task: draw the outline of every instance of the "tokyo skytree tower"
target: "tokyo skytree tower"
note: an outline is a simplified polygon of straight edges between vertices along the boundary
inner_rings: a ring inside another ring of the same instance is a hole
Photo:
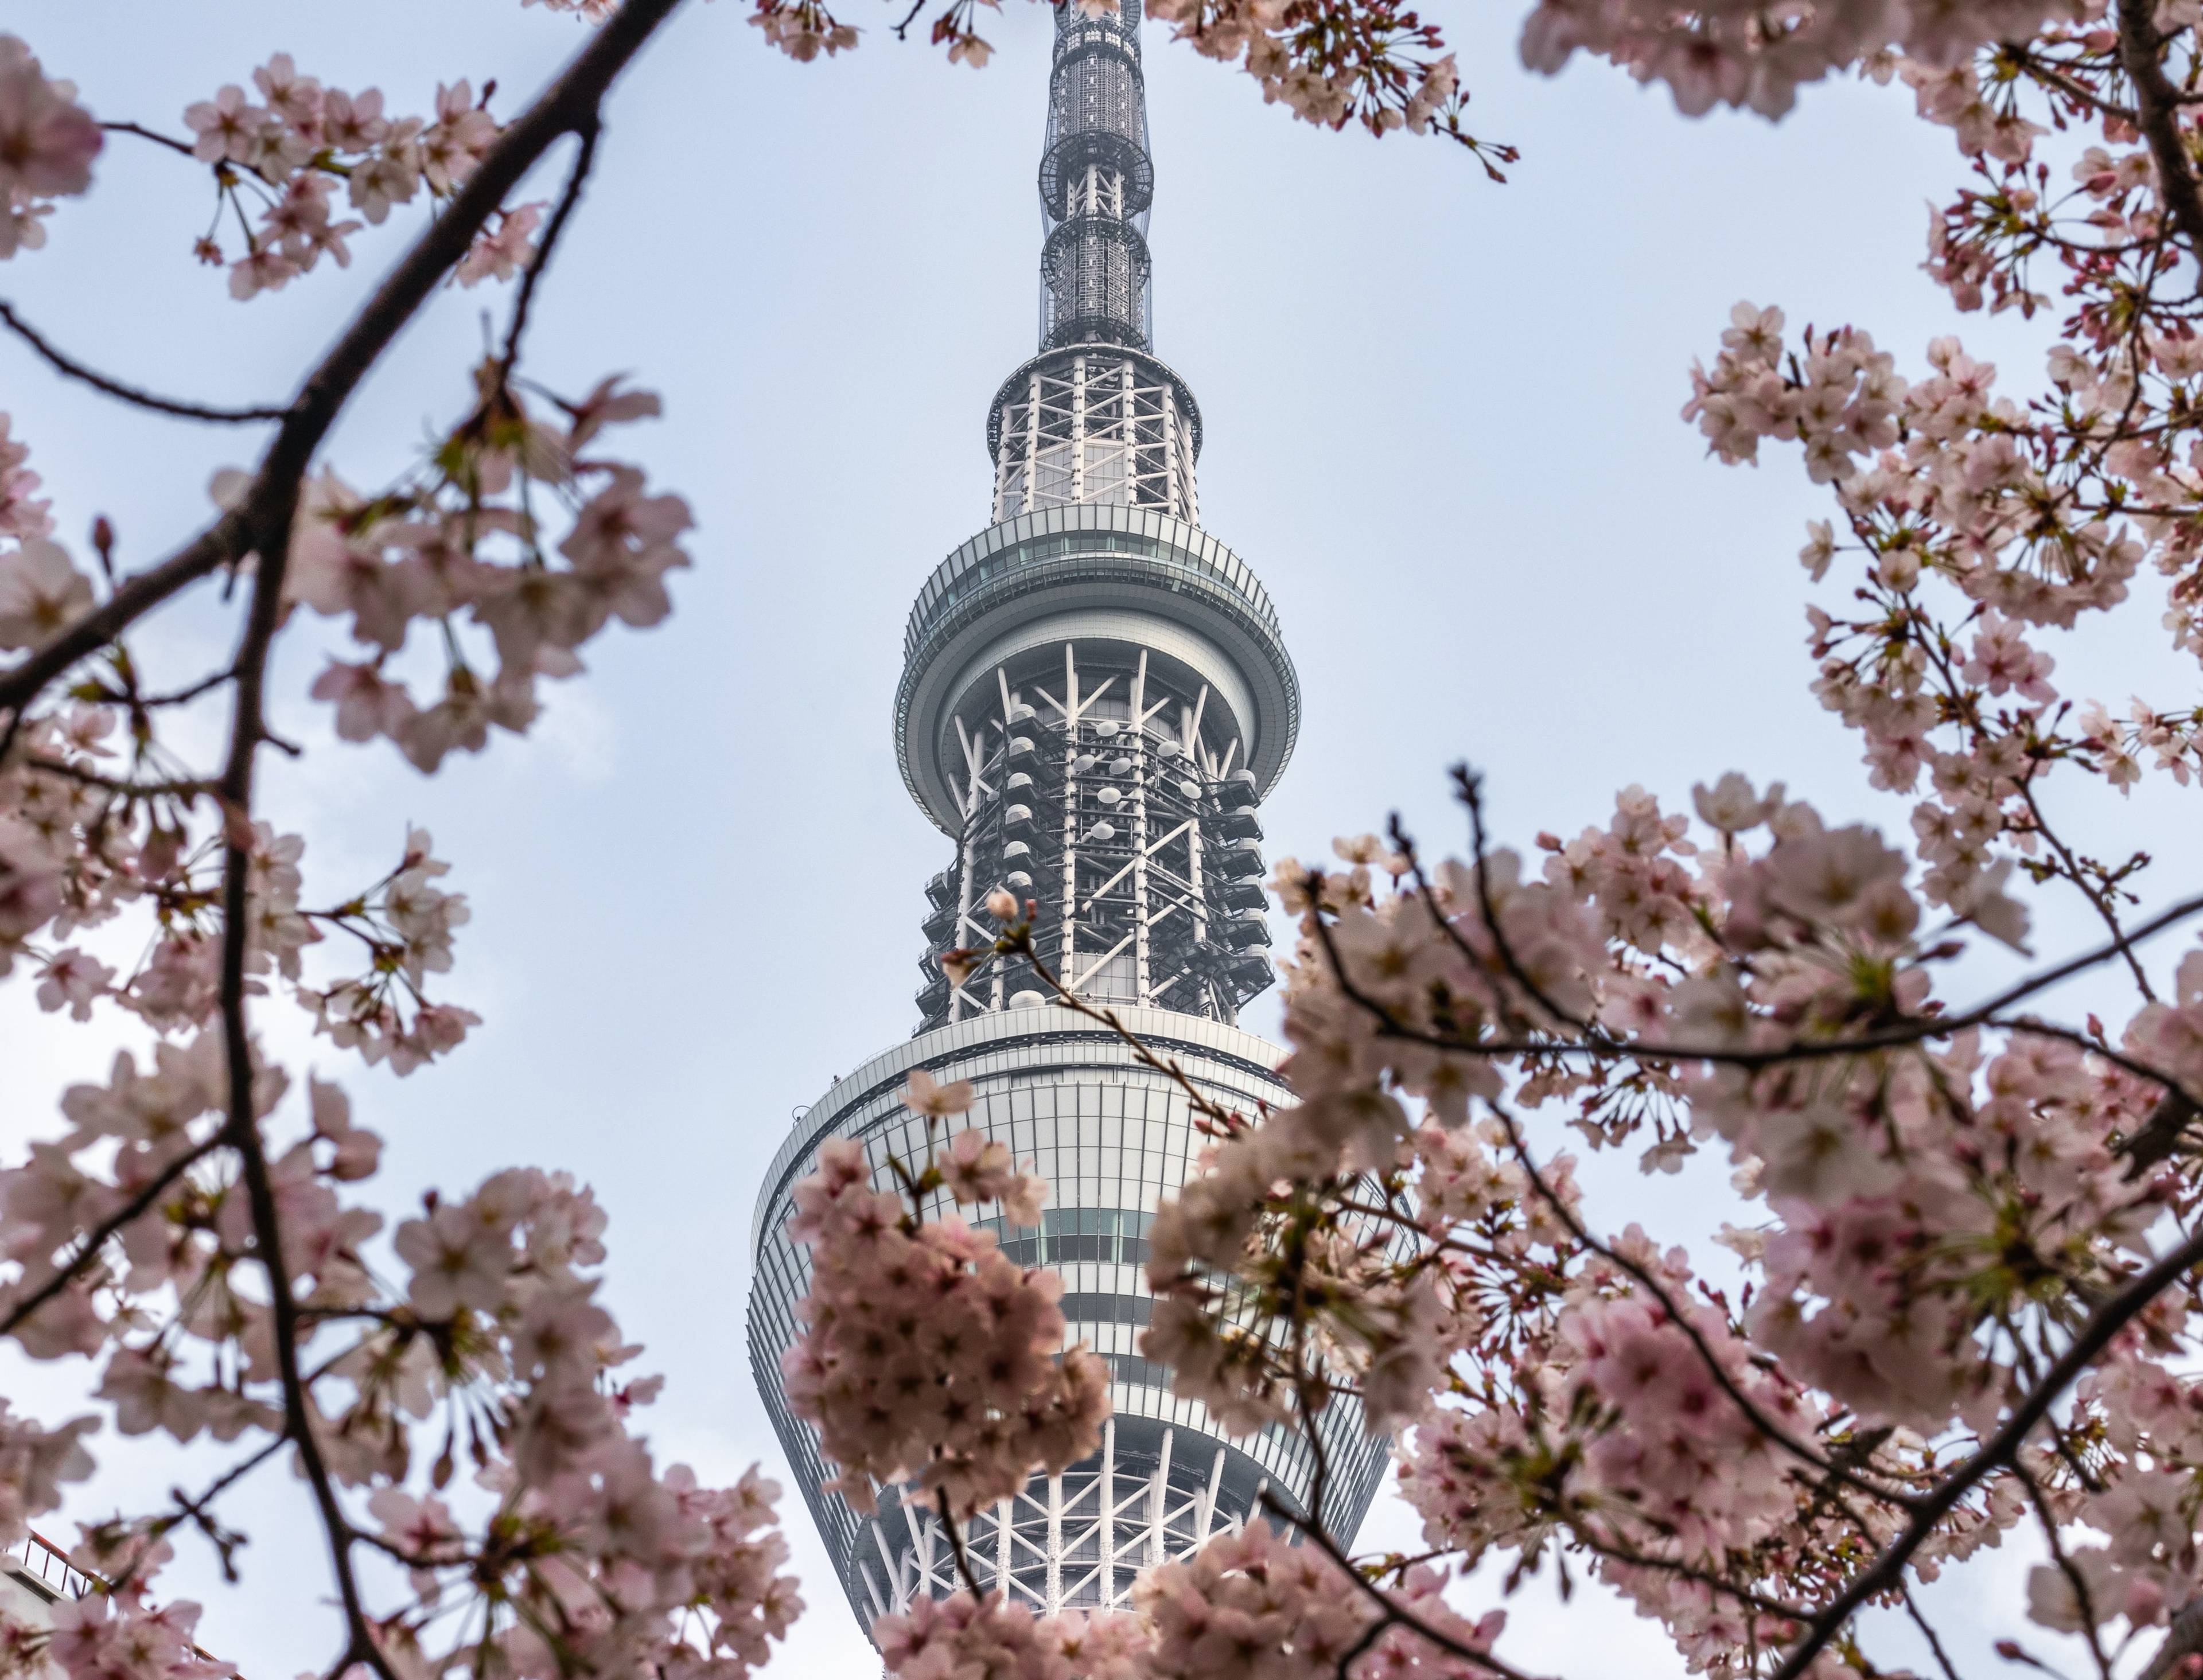
[[[887,1158],[924,1158],[926,1131],[896,1097],[913,1069],[977,1088],[968,1117],[1050,1182],[1050,1203],[1037,1229],[996,1229],[1011,1259],[1060,1271],[1069,1336],[1093,1347],[1111,1368],[1113,1415],[1101,1453],[969,1524],[966,1539],[977,1582],[1043,1612],[1125,1603],[1136,1574],[1252,1517],[1263,1488],[1304,1510],[1314,1469],[1304,1442],[1277,1427],[1233,1441],[1137,1350],[1152,1304],[1143,1281],[1150,1209],[1183,1182],[1201,1147],[1183,1091],[1137,1062],[1120,1040],[1048,1002],[1031,969],[995,961],[959,986],[941,970],[940,952],[995,937],[981,903],[997,885],[1038,902],[1035,946],[1073,989],[1108,1004],[1207,1093],[1239,1108],[1287,1100],[1279,1047],[1237,1027],[1237,1011],[1271,982],[1257,806],[1290,757],[1298,726],[1298,686],[1267,592],[1243,563],[1200,527],[1195,480],[1202,421],[1186,383],[1150,352],[1149,256],[1144,235],[1153,190],[1138,37],[1140,0],[1120,0],[1120,13],[1059,6],[1039,192],[1045,215],[1040,350],[997,391],[987,423],[994,469],[993,522],[933,570],[910,616],[894,719],[901,767],[910,793],[955,846],[946,868],[930,880],[918,1034],[840,1080],[799,1119],[767,1171],[756,1211],[749,1342],[755,1379],[859,1622],[960,1587],[948,1542],[926,1497],[884,1489],[877,1516],[862,1518],[831,1492],[812,1430],[789,1413],[781,1372],[808,1264],[786,1233],[793,1189],[829,1136],[863,1140],[881,1188],[894,1188]],[[1332,1531],[1351,1535],[1381,1479],[1385,1454],[1350,1401],[1323,1413]]]

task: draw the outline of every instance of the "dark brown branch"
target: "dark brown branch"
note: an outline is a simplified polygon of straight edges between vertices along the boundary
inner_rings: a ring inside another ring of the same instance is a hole
[[[226,408],[166,398],[134,387],[92,368],[60,351],[21,317],[9,304],[0,300],[0,320],[56,371],[131,405],[175,417],[220,423],[248,423],[282,420],[289,410],[271,407]]]
[[[936,1509],[950,1541],[953,1557],[960,1576],[975,1601],[982,1600],[984,1595],[977,1581],[962,1533],[953,1516],[946,1488],[936,1488]]]
[[[1909,1588],[1903,1594],[1903,1601],[1909,1616],[1925,1639],[1946,1680],[1961,1680],[1954,1665],[1946,1652],[1934,1625],[1928,1620]]]
[[[462,192],[422,235],[303,388],[267,453],[235,520],[234,550],[259,555],[237,656],[233,719],[220,792],[228,810],[241,818],[252,811],[257,752],[268,736],[264,693],[270,646],[282,617],[284,582],[301,482],[317,445],[353,391],[527,170],[561,134],[595,127],[602,98],[614,79],[679,1],[629,0],[526,114],[508,128]],[[351,1558],[355,1539],[313,1425],[313,1409],[298,1358],[300,1316],[284,1250],[282,1222],[255,1108],[254,1057],[247,1013],[250,852],[234,820],[225,829],[220,1010],[227,1070],[228,1121],[221,1136],[239,1152],[257,1258],[266,1277],[286,1436],[293,1443],[320,1516],[348,1635],[342,1664],[363,1661],[383,1680],[396,1678],[372,1634]]]
[[[2119,0],[2117,9],[2119,59],[2135,91],[2139,127],[2149,144],[2162,198],[2171,221],[2186,243],[2191,262],[2203,262],[2203,197],[2178,120],[2181,96],[2165,74],[2161,59],[2167,39],[2156,26],[2154,0]]]
[[[215,791],[216,783],[205,779],[165,780],[142,783],[109,776],[62,760],[35,753],[27,755],[23,762],[33,769],[136,799],[150,799],[169,796],[188,799]]]
[[[109,598],[0,675],[0,710],[21,715],[50,682],[79,661],[112,641],[124,628],[185,587],[236,558],[243,551],[240,540],[245,522],[235,510],[223,516],[168,560],[125,580]]]
[[[1912,1556],[1964,1494],[1995,1471],[2011,1463],[2029,1434],[2117,1333],[2162,1293],[2203,1261],[2203,1228],[2142,1272],[2089,1317],[2068,1347],[1993,1436],[1935,1485],[1918,1497],[1909,1525],[1817,1616],[1799,1644],[1793,1648],[1771,1680],[1798,1680],[1857,1610],[1874,1598],[1896,1589]]]
[[[2015,1453],[2009,1468],[2027,1490],[2055,1565],[2074,1594],[2078,1617],[2100,1680],[2111,1680],[2111,1663],[2101,1643],[2099,1615],[2092,1590],[2063,1543],[2057,1518],[2050,1508],[2046,1494],[2019,1454]]]
[[[2163,1642],[2137,1680],[2174,1680],[2185,1657],[2203,1651],[2203,1596],[2191,1600],[2175,1615]]]
[[[1243,1125],[1247,1118],[1198,1090],[1176,1058],[1156,1055],[1111,1007],[1090,1004],[1078,995],[1046,966],[1031,941],[1030,923],[1020,923],[1006,933],[1001,949],[1025,957],[1037,977],[1054,993],[1057,1003],[1113,1032],[1143,1064],[1174,1082],[1186,1096],[1194,1110],[1226,1126]]]
[[[1580,1042],[1562,1038],[1470,1038],[1421,1029],[1403,1022],[1334,963],[1332,975],[1349,999],[1377,1019],[1382,1034],[1444,1051],[1491,1058],[1521,1056],[1627,1058],[1647,1062],[1704,1062],[1756,1070],[1776,1065],[1913,1046],[1982,1026],[2071,1042],[2168,1091],[2183,1089],[2172,1075],[2082,1035],[2027,1017],[2007,1017],[2004,1012],[2017,1003],[2120,956],[2130,946],[2203,911],[2203,895],[2179,902],[2123,936],[2023,979],[1986,1002],[1958,1014],[1921,1017],[1907,1026],[1848,1038],[1801,1040],[1758,1051],[1722,1046],[1657,1044],[1615,1037],[1599,1023],[1559,1010],[1541,992],[1529,987],[1535,1001],[1582,1035]],[[1481,883],[1485,852],[1479,827],[1475,855],[1482,918],[1504,968],[1527,980]],[[1420,890],[1429,898],[1429,882],[1411,851],[1409,864]],[[1460,937],[1434,907],[1432,913],[1457,944]],[[1322,926],[1320,912],[1312,912],[1315,926]],[[1412,846],[1395,828],[1399,844]]]
[[[1577,1541],[1593,1553],[1627,1566],[1668,1573],[1695,1583],[1769,1615],[1801,1625],[1810,1619],[1810,1611],[1775,1599],[1734,1583],[1715,1571],[1678,1560],[1658,1558],[1592,1537],[1578,1530],[1572,1530]]]
[[[2106,926],[2146,1002],[2157,999],[2147,973],[2126,938],[2111,900],[2112,888],[2089,887],[2083,864],[2050,827],[2035,795],[2031,775],[2019,782],[2019,791],[2033,821],[2034,830],[2052,847],[2066,875],[2088,900]]]

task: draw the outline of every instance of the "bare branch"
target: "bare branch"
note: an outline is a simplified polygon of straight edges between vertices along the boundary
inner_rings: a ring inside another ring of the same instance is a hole
[[[227,408],[157,396],[103,374],[60,351],[21,318],[8,303],[0,300],[0,320],[56,372],[133,406],[175,417],[220,423],[250,423],[282,420],[289,410],[273,407]]]
[[[499,363],[502,377],[509,380],[517,365],[536,289],[584,190],[594,161],[601,127],[593,120],[577,127],[578,150],[562,195],[521,280]]]
[[[159,133],[132,121],[103,121],[98,125],[103,131],[130,134],[178,152],[198,162],[196,151],[192,144]]]

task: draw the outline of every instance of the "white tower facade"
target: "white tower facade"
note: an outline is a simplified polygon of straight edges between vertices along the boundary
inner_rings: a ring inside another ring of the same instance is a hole
[[[1034,942],[1050,967],[1084,996],[1108,1003],[1208,1094],[1242,1109],[1290,1099],[1274,1072],[1284,1051],[1236,1026],[1239,1008],[1271,982],[1258,805],[1290,757],[1298,723],[1298,687],[1267,595],[1247,566],[1199,526],[1195,476],[1202,419],[1186,384],[1151,354],[1146,215],[1153,193],[1137,35],[1139,0],[1097,16],[1060,6],[1040,191],[1045,218],[1040,353],[1004,381],[989,413],[995,522],[936,567],[912,610],[894,726],[907,788],[955,846],[953,859],[929,883],[918,1035],[840,1081],[800,1118],[768,1170],[757,1209],[749,1337],[755,1377],[860,1622],[962,1585],[930,1503],[884,1489],[877,1516],[862,1518],[830,1492],[813,1432],[788,1412],[780,1373],[808,1262],[786,1234],[793,1187],[832,1135],[862,1140],[884,1188],[889,1157],[923,1158],[924,1127],[895,1097],[913,1069],[976,1087],[969,1117],[1050,1181],[1050,1205],[1039,1228],[996,1233],[1011,1258],[1061,1273],[1068,1331],[1109,1364],[1113,1415],[1102,1453],[970,1524],[966,1547],[983,1589],[1006,1591],[1038,1612],[1124,1604],[1136,1574],[1255,1515],[1262,1490],[1304,1509],[1315,1470],[1303,1441],[1279,1429],[1233,1441],[1137,1350],[1152,1306],[1143,1279],[1149,1210],[1185,1179],[1202,1147],[1184,1093],[1108,1033],[1048,1003],[1037,976],[999,960],[958,986],[940,968],[942,952],[995,938],[980,904],[997,885],[1039,904]],[[1352,1532],[1381,1479],[1385,1452],[1346,1401],[1323,1421],[1332,1531]]]

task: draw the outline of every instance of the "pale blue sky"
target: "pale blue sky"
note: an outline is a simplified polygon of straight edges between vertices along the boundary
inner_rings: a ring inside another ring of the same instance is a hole
[[[896,776],[888,723],[905,611],[930,567],[987,519],[984,408],[995,386],[1033,347],[1047,15],[1020,0],[988,24],[1001,53],[977,74],[890,38],[883,7],[855,55],[799,68],[765,50],[738,0],[690,5],[617,91],[596,181],[542,301],[531,367],[570,389],[624,369],[664,393],[668,416],[632,445],[699,519],[669,625],[607,636],[538,733],[422,781],[387,750],[337,747],[302,692],[318,662],[299,649],[279,673],[276,725],[316,750],[272,779],[325,898],[378,867],[409,820],[431,827],[474,907],[451,993],[487,1018],[463,1054],[405,1082],[340,1070],[387,1141],[389,1206],[516,1160],[572,1168],[611,1210],[609,1302],[670,1382],[653,1429],[660,1450],[721,1477],[778,1454],[747,1373],[741,1317],[755,1182],[798,1105],[912,1027],[924,880],[946,855]],[[1262,105],[1254,85],[1148,32],[1157,351],[1190,380],[1205,415],[1204,522],[1258,569],[1278,604],[1306,698],[1299,751],[1264,816],[1273,852],[1312,854],[1399,806],[1432,841],[1454,842],[1443,770],[1464,756],[1487,769],[1497,822],[1512,840],[1598,820],[1632,781],[1674,799],[1728,768],[1780,777],[1840,814],[1903,817],[1867,794],[1852,742],[1807,694],[1799,527],[1823,501],[1780,454],[1757,474],[1716,467],[1675,413],[1738,296],[1870,328],[1909,365],[1952,318],[1918,268],[1926,210],[1959,176],[1946,137],[1914,122],[1904,89],[1811,88],[1787,122],[1675,117],[1666,97],[1592,63],[1547,81],[1516,68],[1514,10],[1428,8],[1459,43],[1478,128],[1525,148],[1505,188],[1441,144],[1314,132]],[[176,129],[181,108],[283,49],[308,73],[424,107],[439,77],[497,75],[507,113],[577,42],[575,23],[506,0],[380,0],[373,7],[251,0],[0,0],[0,15],[106,115]],[[0,292],[68,345],[154,386],[227,400],[276,397],[399,241],[363,238],[356,267],[240,307],[187,254],[207,213],[202,175],[153,148],[116,143],[92,197],[56,216],[49,250],[0,268]],[[72,540],[105,510],[139,564],[202,516],[205,478],[245,441],[106,407],[0,342],[0,389]],[[210,1591],[204,1642],[272,1680],[328,1655],[320,1563],[270,1496],[252,1499],[247,1592],[224,1597],[191,1544],[178,1577]],[[362,394],[334,448],[356,483],[386,475],[459,398],[487,292],[444,297]],[[8,1146],[51,1126],[51,1091],[104,1063],[103,1032],[56,1030],[16,986],[0,996]],[[1565,1617],[1521,1612],[1517,1662],[1601,1674],[1670,1671],[1651,1631],[1581,1598]],[[812,1605],[784,1673],[871,1672],[869,1656],[791,1492],[786,1512]],[[127,1451],[88,1512],[166,1484]],[[1678,1208],[1624,1170],[1609,1217]],[[180,660],[213,632],[192,606],[161,638]],[[2116,701],[2140,651],[2094,656]],[[1397,1504],[1364,1536],[1409,1536]],[[2015,337],[1965,323],[2017,364]]]

